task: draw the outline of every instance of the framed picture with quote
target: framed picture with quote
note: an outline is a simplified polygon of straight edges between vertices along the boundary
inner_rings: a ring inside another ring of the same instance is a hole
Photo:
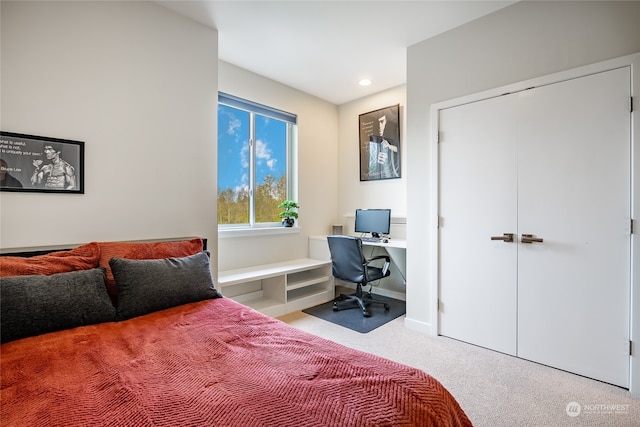
[[[401,164],[400,157],[401,151],[399,117],[399,105],[394,105],[359,115],[360,171],[360,181],[391,179],[401,177]]]
[[[84,142],[72,140],[6,132],[0,132],[0,191],[63,193],[71,193],[84,194]]]

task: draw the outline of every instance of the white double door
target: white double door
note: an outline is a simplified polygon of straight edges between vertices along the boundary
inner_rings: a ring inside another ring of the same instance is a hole
[[[439,111],[440,144],[439,205],[440,225],[439,240],[439,316],[440,334],[628,388],[629,376],[631,228],[630,115],[630,69],[626,67],[451,108]]]

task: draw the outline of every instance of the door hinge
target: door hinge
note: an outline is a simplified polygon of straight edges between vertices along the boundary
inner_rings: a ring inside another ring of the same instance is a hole
[[[630,234],[634,234],[634,221],[632,218],[630,221]]]
[[[633,97],[630,97],[629,102],[629,112],[633,112]]]
[[[629,355],[632,356],[633,356],[633,343],[630,339],[629,344]]]

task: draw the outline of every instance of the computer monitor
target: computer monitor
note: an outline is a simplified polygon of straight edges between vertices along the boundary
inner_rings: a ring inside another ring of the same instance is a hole
[[[390,230],[391,216],[391,209],[357,209],[355,215],[355,233],[370,233],[374,237],[380,237],[381,234],[389,234]]]

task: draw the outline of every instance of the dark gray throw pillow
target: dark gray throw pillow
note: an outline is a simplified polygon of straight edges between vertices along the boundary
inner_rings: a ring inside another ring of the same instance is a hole
[[[207,299],[217,298],[221,296],[215,289],[210,269],[209,253],[205,251],[186,257],[146,260],[134,260],[122,258],[110,258],[109,263],[118,288],[118,302],[116,314],[116,320],[124,320],[171,307]]]
[[[115,320],[115,309],[110,300],[104,283],[105,268],[93,269],[54,274],[49,276],[37,275],[4,277],[0,279],[0,334],[2,343],[55,331]]]

